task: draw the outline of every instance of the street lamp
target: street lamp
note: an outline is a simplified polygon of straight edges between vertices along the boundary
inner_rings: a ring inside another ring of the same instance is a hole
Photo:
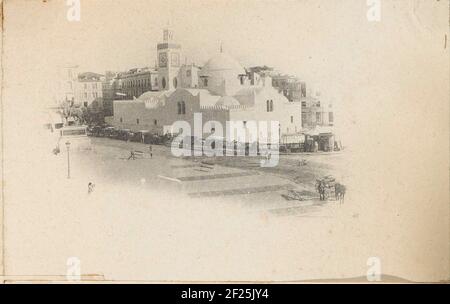
[[[64,144],[66,144],[67,150],[67,178],[70,179],[70,153],[69,155],[70,147],[70,142],[68,141]]]

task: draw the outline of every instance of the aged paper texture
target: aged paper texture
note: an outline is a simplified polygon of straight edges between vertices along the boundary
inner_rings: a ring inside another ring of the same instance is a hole
[[[1,92],[2,202],[1,266],[3,282],[51,282],[55,281],[92,282],[381,282],[441,282],[450,280],[449,133],[449,1],[403,0],[205,1],[79,0],[7,0],[2,2],[2,85]]]

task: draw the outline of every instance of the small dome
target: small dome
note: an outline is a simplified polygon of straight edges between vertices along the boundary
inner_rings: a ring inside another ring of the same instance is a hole
[[[229,96],[224,96],[220,98],[216,103],[217,106],[225,106],[227,107],[240,106],[240,104],[238,100],[233,97]]]
[[[210,74],[215,72],[219,72],[223,71],[232,72],[237,75],[245,75],[246,73],[243,67],[234,59],[230,56],[224,53],[218,53],[218,54],[209,59],[205,65],[204,65],[199,74],[201,76],[211,76]]]
[[[165,92],[159,91],[149,91],[145,92],[138,97],[138,99],[144,101],[152,99],[161,97],[164,93]]]
[[[166,92],[156,91],[158,92],[151,91],[147,91],[138,97],[137,100],[145,103],[145,107],[147,108],[151,108],[151,109],[159,107],[163,103],[164,99],[163,97],[165,93]]]

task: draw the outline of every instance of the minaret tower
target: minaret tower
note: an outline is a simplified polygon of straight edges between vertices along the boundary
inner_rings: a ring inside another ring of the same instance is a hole
[[[175,89],[180,84],[180,80],[178,78],[179,71],[181,64],[180,60],[181,58],[181,45],[174,42],[173,33],[168,27],[163,30],[163,42],[157,44],[158,68],[158,84],[160,90],[168,90]]]

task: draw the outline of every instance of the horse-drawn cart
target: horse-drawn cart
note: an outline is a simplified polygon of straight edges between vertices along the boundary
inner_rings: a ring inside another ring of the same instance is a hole
[[[333,177],[329,175],[317,180],[316,181],[316,189],[319,193],[321,201],[322,200],[328,200],[332,197],[332,200],[339,200],[341,204],[342,203],[343,203],[346,190],[346,188],[344,185],[337,182],[334,177]]]

